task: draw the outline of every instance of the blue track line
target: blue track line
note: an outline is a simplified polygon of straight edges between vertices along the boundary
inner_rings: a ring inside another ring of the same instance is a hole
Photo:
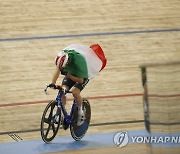
[[[149,30],[144,30],[130,31],[114,32],[109,32],[95,33],[91,33],[77,34],[61,35],[44,36],[25,37],[9,38],[4,38],[0,39],[0,42],[17,41],[35,40],[52,39],[68,38],[79,37],[83,37],[96,36],[100,36],[115,35],[119,35],[136,34],[149,33],[153,33],[170,32],[179,32],[180,30],[179,28],[175,29],[165,29]]]

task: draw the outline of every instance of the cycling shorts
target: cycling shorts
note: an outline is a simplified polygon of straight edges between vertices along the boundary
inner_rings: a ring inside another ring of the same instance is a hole
[[[81,92],[83,90],[89,81],[89,79],[84,79],[84,82],[82,83],[78,83],[74,81],[73,81],[69,78],[65,76],[62,82],[62,85],[68,86],[70,90],[73,86],[79,89]]]

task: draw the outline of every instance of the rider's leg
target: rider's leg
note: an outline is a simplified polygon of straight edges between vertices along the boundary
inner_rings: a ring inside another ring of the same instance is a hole
[[[78,108],[78,110],[82,111],[82,102],[83,100],[80,94],[81,91],[77,88],[75,86],[72,91],[73,96],[77,104]]]
[[[79,126],[83,124],[84,120],[84,115],[85,117],[84,112],[82,108],[82,98],[80,94],[81,91],[77,88],[75,86],[72,91],[73,96],[77,104],[78,108],[78,114],[77,125]]]
[[[66,77],[65,76],[62,82],[62,88],[65,88],[67,90],[71,89],[72,86],[74,86],[75,82]],[[64,130],[67,130],[69,126],[64,119],[63,113],[62,115],[63,127]],[[66,98],[64,94],[61,99],[62,102],[65,107],[66,104]]]
[[[65,76],[62,82],[62,88],[65,88],[67,90],[71,89],[73,87],[75,83],[75,82],[71,80]],[[63,104],[66,105],[66,97],[64,96],[63,95],[61,99]]]
[[[66,122],[63,114],[62,113],[61,111],[61,116],[62,120],[61,118],[62,124],[62,126],[64,130],[67,130],[69,126]],[[61,100],[64,106],[66,105],[66,97],[64,94],[61,98]],[[64,89],[69,90],[69,87],[65,85],[62,85],[62,88],[66,88]]]
[[[79,127],[82,123],[83,125],[84,119],[85,117],[84,112],[82,108],[82,104],[83,100],[80,93],[81,93],[81,92],[89,81],[88,79],[84,79],[84,82],[81,84],[77,83],[77,85],[76,83],[72,91],[72,93],[77,104],[78,108],[78,117],[77,124]]]

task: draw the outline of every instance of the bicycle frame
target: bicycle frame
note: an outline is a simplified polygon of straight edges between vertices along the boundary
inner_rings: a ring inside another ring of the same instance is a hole
[[[59,91],[57,96],[56,99],[56,100],[58,104],[58,108],[62,107],[61,108],[61,110],[63,114],[64,118],[65,119],[67,124],[70,125],[72,122],[72,118],[74,109],[76,108],[77,104],[74,99],[71,109],[70,114],[71,115],[68,114],[65,108],[65,107],[62,102],[61,99],[64,94],[62,91]],[[59,110],[57,108],[56,115],[58,115]],[[69,90],[67,93],[71,93]]]

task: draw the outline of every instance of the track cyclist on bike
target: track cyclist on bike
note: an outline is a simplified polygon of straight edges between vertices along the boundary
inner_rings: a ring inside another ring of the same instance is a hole
[[[103,51],[101,47],[97,44],[92,45],[89,47],[84,45],[78,44],[73,44],[65,48],[60,52],[58,54],[55,59],[56,69],[52,78],[52,81],[50,85],[49,83],[49,87],[54,88],[56,87],[56,82],[59,76],[59,74],[64,75],[64,79],[62,81],[62,88],[65,94],[66,94],[66,90],[70,90],[72,87],[72,93],[78,107],[78,114],[77,125],[80,126],[84,121],[84,112],[82,108],[82,98],[80,93],[85,87],[89,80],[95,77],[106,65],[106,59]],[[62,97],[62,101],[65,106],[66,103],[66,99],[65,95]],[[65,124],[65,119],[63,122],[63,128]]]

